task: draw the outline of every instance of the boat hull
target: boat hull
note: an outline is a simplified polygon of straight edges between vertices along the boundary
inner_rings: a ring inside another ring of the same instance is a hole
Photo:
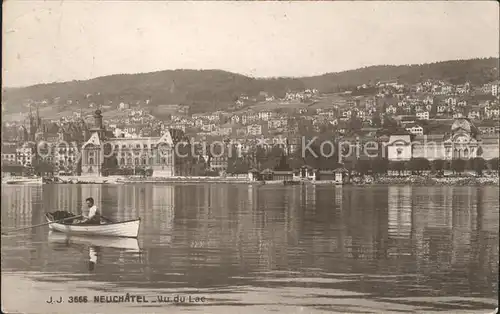
[[[79,244],[98,247],[107,247],[111,248],[120,249],[130,252],[139,252],[140,250],[139,244],[137,239],[133,238],[115,237],[113,238],[101,236],[83,236],[71,235],[59,232],[49,231],[48,239],[50,244],[51,243],[57,244],[62,243],[66,244],[69,243]]]
[[[73,235],[93,236],[116,237],[137,238],[139,230],[140,222],[140,218],[135,220],[115,223],[96,225],[84,225],[57,223],[53,223],[49,224],[49,228],[51,231],[55,231]],[[53,220],[46,216],[47,222],[51,222]]]
[[[17,179],[8,179],[4,181],[3,183],[11,185],[41,185],[44,183],[43,182],[42,178],[36,178],[34,179],[30,178],[21,178]]]

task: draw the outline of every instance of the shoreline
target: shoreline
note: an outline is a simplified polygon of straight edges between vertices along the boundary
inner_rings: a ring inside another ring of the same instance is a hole
[[[156,184],[163,183],[201,183],[224,184],[270,185],[331,185],[340,186],[344,185],[351,186],[390,185],[434,186],[499,186],[499,176],[485,176],[481,177],[469,176],[438,177],[420,176],[413,175],[403,177],[383,176],[375,178],[368,176],[363,178],[357,177],[353,178],[351,182],[346,182],[342,183],[330,180],[324,180],[308,181],[310,180],[294,181],[273,180],[267,181],[254,181],[241,177],[145,177],[147,178],[139,177],[111,176],[107,177],[61,177],[60,181],[54,184],[125,184],[148,183]]]
[[[410,176],[408,177],[381,177],[374,180],[374,183],[380,185],[402,185],[425,186],[499,186],[499,176],[493,177],[443,177],[439,178],[435,177],[415,176]]]

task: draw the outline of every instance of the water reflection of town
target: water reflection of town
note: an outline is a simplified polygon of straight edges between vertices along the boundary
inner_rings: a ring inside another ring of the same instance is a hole
[[[1,223],[2,229],[6,229],[14,227],[23,227],[38,223],[37,217],[33,215],[33,212],[38,212],[38,210],[41,206],[40,202],[42,190],[39,188],[34,186],[30,187],[16,186],[2,186],[1,209]]]
[[[498,269],[498,187],[343,187],[297,186],[281,187],[212,184],[175,186],[167,185],[57,185],[40,188],[2,188],[2,226],[23,226],[43,222],[43,209],[74,209],[78,212],[86,211],[84,200],[93,196],[105,216],[118,220],[142,217],[140,241],[143,252],[141,262],[131,262],[125,252],[113,252],[96,263],[95,270],[108,280],[123,279],[123,272],[139,281],[160,282],[174,282],[169,272],[186,274],[185,281],[198,285],[227,284],[231,277],[259,271],[317,269],[333,273],[393,273],[429,276],[438,273],[462,272],[490,283],[495,282]],[[56,265],[61,259],[49,248],[40,243],[37,250],[31,250],[30,260],[44,260],[42,268]],[[47,232],[44,228],[32,232],[42,243]],[[21,267],[12,260],[6,267]]]

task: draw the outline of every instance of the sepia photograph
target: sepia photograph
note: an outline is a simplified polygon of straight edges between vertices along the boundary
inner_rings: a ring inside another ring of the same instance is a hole
[[[496,1],[73,1],[4,0],[2,18],[1,169],[1,313],[51,314],[178,313],[248,314],[261,313],[417,313],[498,314],[499,261],[500,3]]]

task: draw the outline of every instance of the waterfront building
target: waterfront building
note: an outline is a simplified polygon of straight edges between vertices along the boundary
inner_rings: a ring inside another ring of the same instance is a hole
[[[425,158],[429,160],[441,159],[446,160],[450,160],[459,158],[464,159],[479,157],[486,159],[499,158],[499,144],[498,137],[493,134],[485,134],[481,135],[479,131],[476,127],[469,119],[463,118],[459,118],[454,121],[449,130],[444,132],[444,134],[433,134],[416,136],[413,141],[412,146],[412,158]]]
[[[76,166],[79,158],[81,157],[80,152],[76,143],[59,142],[54,144],[53,153],[55,165],[58,170],[63,172],[68,173],[76,172],[75,166]]]
[[[82,175],[98,176],[102,176],[102,167],[105,157],[115,156],[119,167],[133,168],[142,167],[153,169],[153,176],[167,177],[171,177],[175,175],[174,146],[171,130],[166,130],[162,136],[158,137],[115,138],[111,135],[105,129],[102,122],[101,110],[96,110],[94,116],[94,127],[90,130],[92,134],[82,147]]]
[[[26,167],[29,167],[33,165],[34,157],[35,159],[36,149],[34,144],[30,142],[26,143],[22,146],[18,148],[16,148],[16,154],[17,162]]]
[[[11,163],[17,163],[16,148],[12,146],[10,146],[2,145],[1,155],[2,163],[5,161]]]
[[[391,135],[387,144],[387,157],[389,161],[407,161],[411,159],[412,155],[411,140],[410,135]]]

